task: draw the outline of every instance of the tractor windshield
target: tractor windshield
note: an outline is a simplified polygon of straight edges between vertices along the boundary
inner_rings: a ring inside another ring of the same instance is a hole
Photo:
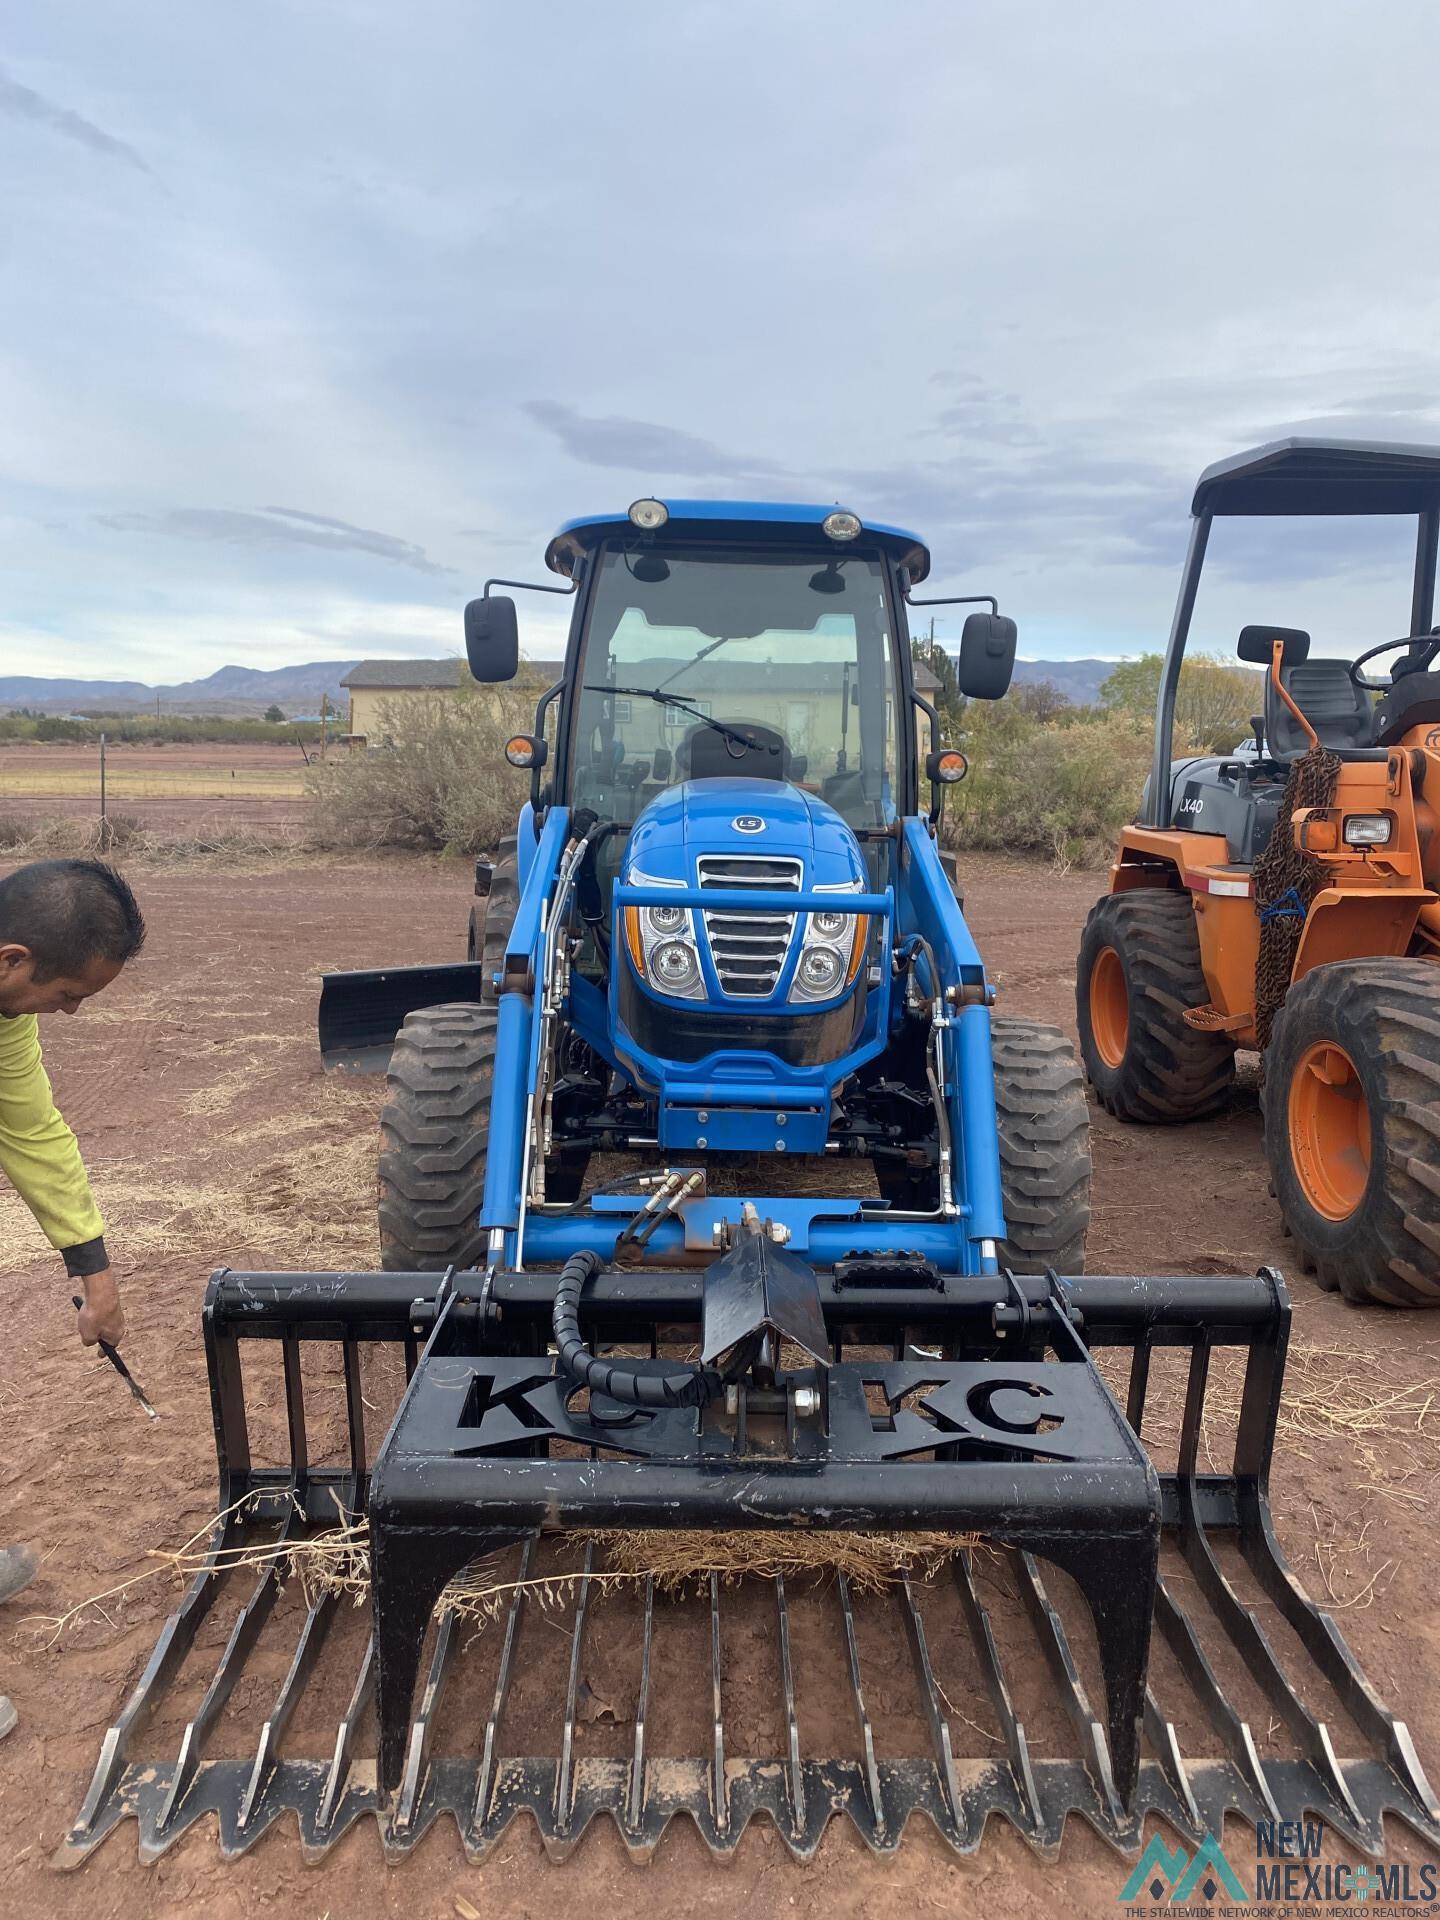
[[[883,564],[878,555],[757,555],[645,548],[602,552],[582,648],[571,747],[571,803],[628,824],[660,789],[691,778],[731,775],[785,778],[821,796],[855,828],[884,828],[897,813],[897,687]]]

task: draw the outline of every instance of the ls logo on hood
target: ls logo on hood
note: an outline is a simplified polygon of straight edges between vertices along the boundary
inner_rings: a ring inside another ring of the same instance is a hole
[[[763,831],[766,825],[763,817],[748,814],[735,817],[732,822],[733,831],[746,834],[753,834]]]

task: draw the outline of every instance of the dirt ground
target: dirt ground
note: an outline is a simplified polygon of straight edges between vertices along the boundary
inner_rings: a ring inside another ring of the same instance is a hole
[[[480,1867],[469,1867],[447,1822],[400,1865],[386,1869],[372,1827],[355,1828],[318,1868],[304,1865],[291,1829],[279,1826],[236,1865],[222,1866],[209,1831],[195,1828],[155,1867],[140,1867],[127,1825],[73,1875],[54,1872],[50,1857],[81,1801],[100,1739],[145,1659],[175,1590],[158,1581],[48,1645],[19,1623],[26,1613],[56,1615],[140,1568],[146,1548],[180,1543],[214,1511],[214,1463],[198,1316],[205,1277],[216,1264],[319,1268],[373,1262],[373,1083],[324,1079],[312,1032],[321,969],[462,958],[467,892],[463,868],[400,860],[383,865],[296,865],[255,872],[136,872],[152,934],[145,954],[116,987],[74,1019],[47,1021],[46,1052],[62,1107],[81,1136],[107,1219],[131,1321],[126,1354],[165,1416],[151,1427],[74,1335],[68,1285],[13,1194],[0,1190],[0,1293],[7,1331],[0,1349],[0,1539],[30,1539],[46,1556],[38,1584],[0,1620],[0,1687],[18,1702],[21,1728],[0,1746],[0,1913],[38,1916],[297,1915],[404,1914],[413,1920],[522,1915],[641,1899],[662,1912],[780,1914],[814,1904],[837,1916],[974,1911],[1000,1916],[1113,1911],[1125,1868],[1103,1843],[1073,1823],[1058,1866],[1038,1861],[1006,1827],[994,1826],[974,1861],[960,1862],[917,1824],[894,1859],[871,1858],[837,1822],[811,1866],[795,1865],[769,1826],[752,1828],[727,1866],[713,1863],[687,1824],[675,1827],[644,1872],[631,1866],[608,1822],[594,1828],[567,1864],[549,1865],[529,1822],[517,1822]],[[1291,1273],[1302,1364],[1291,1380],[1331,1409],[1319,1422],[1292,1418],[1275,1471],[1275,1500],[1281,1540],[1310,1590],[1338,1602],[1343,1629],[1382,1694],[1405,1715],[1433,1779],[1440,1770],[1440,1629],[1434,1595],[1436,1420],[1423,1417],[1431,1387],[1440,1395],[1440,1316],[1354,1312]],[[1287,1267],[1287,1249],[1267,1190],[1252,1080],[1221,1119],[1181,1131],[1127,1129],[1095,1114],[1096,1203],[1088,1263],[1095,1272],[1246,1272],[1262,1261]],[[972,859],[964,873],[968,912],[1007,1009],[1073,1025],[1073,953],[1100,876]]]

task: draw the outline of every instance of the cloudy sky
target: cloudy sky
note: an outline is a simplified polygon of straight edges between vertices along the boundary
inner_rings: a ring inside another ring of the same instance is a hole
[[[1164,637],[1195,474],[1210,459],[1293,430],[1440,442],[1440,268],[1435,261],[1440,13],[1429,1],[1209,0],[1202,6],[895,0],[672,0],[671,5],[363,0],[52,0],[7,11],[0,48],[0,670],[179,680],[220,665],[459,650],[458,608],[489,572],[543,578],[543,543],[560,519],[648,494],[828,499],[919,529],[934,548],[937,590],[998,592],[1032,657],[1133,653]],[[1244,618],[1311,625],[1321,645],[1403,632],[1410,565],[1399,527],[1271,526],[1217,532],[1199,638],[1225,647]],[[547,651],[552,614],[536,609],[526,636]]]

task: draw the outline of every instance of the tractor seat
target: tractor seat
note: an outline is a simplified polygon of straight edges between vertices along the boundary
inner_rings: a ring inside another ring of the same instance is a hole
[[[789,776],[789,750],[784,735],[757,722],[726,722],[751,743],[744,751],[739,750],[735,742],[708,725],[699,724],[689,729],[680,747],[678,758],[684,776],[692,779],[735,778],[786,780]]]
[[[1345,661],[1321,657],[1296,661],[1281,668],[1281,681],[1309,720],[1323,746],[1342,753],[1371,748],[1373,737],[1374,717],[1369,695],[1352,681]],[[1265,731],[1268,756],[1285,763],[1302,757],[1310,745],[1304,733],[1267,678],[1265,694]]]

